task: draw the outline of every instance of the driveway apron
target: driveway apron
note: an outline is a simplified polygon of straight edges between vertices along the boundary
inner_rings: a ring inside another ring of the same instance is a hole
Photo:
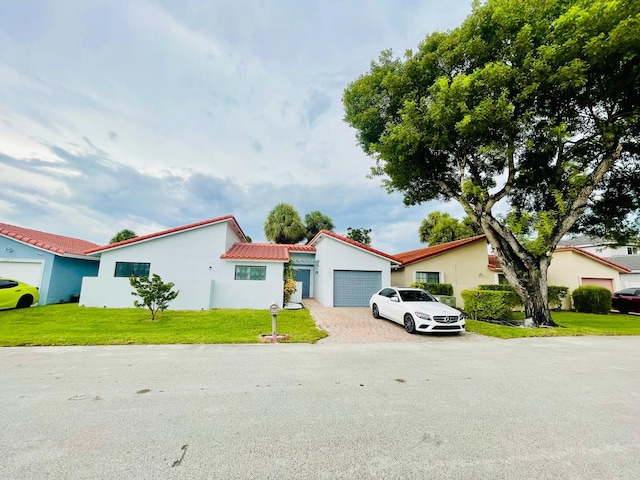
[[[468,341],[479,337],[470,333],[454,334],[410,334],[405,331],[404,327],[389,320],[373,318],[370,309],[366,307],[325,307],[316,300],[308,298],[303,301],[304,305],[309,311],[319,328],[328,332],[330,335],[317,343],[401,343],[434,342]]]

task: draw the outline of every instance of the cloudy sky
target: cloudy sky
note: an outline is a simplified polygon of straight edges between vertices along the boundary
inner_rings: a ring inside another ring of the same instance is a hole
[[[0,222],[76,237],[103,244],[124,227],[140,235],[232,213],[248,236],[264,242],[263,223],[271,208],[282,201],[293,204],[301,216],[318,209],[333,218],[337,233],[346,234],[347,227],[372,228],[372,245],[391,254],[420,247],[417,230],[422,219],[435,209],[462,215],[456,206],[432,203],[406,208],[399,195],[387,195],[378,178],[366,178],[373,163],[356,144],[355,133],[343,120],[342,94],[346,86],[366,71],[382,49],[392,48],[398,55],[417,46],[427,33],[455,28],[471,12],[471,0],[99,0],[24,0],[1,2],[0,25]]]

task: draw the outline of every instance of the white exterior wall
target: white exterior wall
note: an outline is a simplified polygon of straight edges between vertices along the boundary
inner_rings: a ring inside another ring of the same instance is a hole
[[[339,241],[331,237],[322,236],[316,244],[316,255],[317,267],[314,284],[314,297],[325,306],[333,308],[333,282],[334,270],[348,270],[381,271],[382,287],[390,286],[390,261],[361,249]]]
[[[256,309],[265,309],[275,300],[282,307],[282,262],[237,262],[220,259],[220,255],[229,249],[233,243],[241,239],[223,222],[163,236],[102,252],[98,277],[84,279],[79,304],[87,306],[118,308],[133,307],[134,299],[128,278],[114,277],[116,262],[150,262],[150,275],[155,273],[161,276],[164,282],[173,282],[181,294],[170,304],[169,309],[251,308]],[[267,266],[267,279],[263,281],[235,281],[234,277],[236,264]]]
[[[621,285],[621,289],[630,288],[640,288],[640,273],[633,273],[625,274],[621,273],[620,276]]]

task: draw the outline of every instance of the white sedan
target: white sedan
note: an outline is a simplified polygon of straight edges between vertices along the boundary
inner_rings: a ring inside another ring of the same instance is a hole
[[[404,326],[408,333],[425,332],[465,332],[465,322],[463,314],[458,310],[442,303],[426,291],[417,288],[389,287],[381,290],[372,296],[369,303],[374,318],[386,318]]]

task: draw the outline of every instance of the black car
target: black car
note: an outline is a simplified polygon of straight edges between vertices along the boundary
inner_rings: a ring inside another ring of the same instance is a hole
[[[640,312],[640,288],[628,288],[614,293],[612,297],[612,308],[619,311],[621,313],[636,312]]]

